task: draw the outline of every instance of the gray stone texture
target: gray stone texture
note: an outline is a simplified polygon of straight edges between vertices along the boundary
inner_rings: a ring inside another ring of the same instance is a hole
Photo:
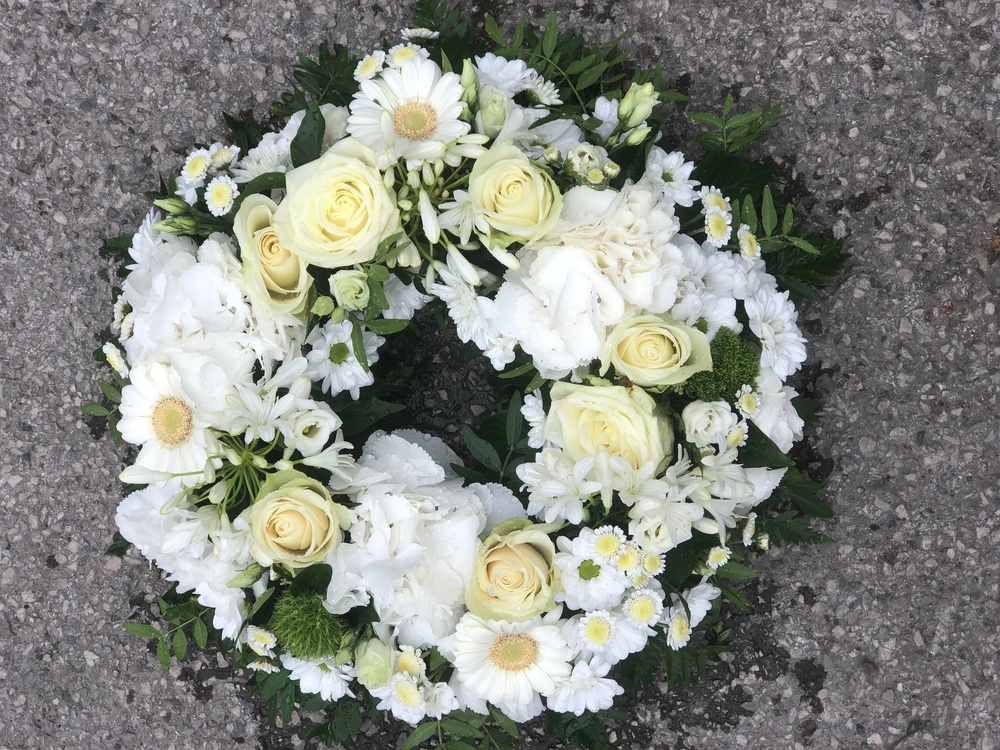
[[[729,90],[747,107],[775,99],[792,115],[753,147],[753,154],[777,165],[802,216],[816,229],[837,228],[853,255],[846,274],[801,314],[826,411],[812,439],[838,517],[821,528],[838,541],[821,547],[779,549],[762,558],[755,614],[735,621],[734,651],[708,682],[679,697],[655,690],[634,709],[642,740],[617,735],[616,745],[721,750],[736,748],[874,748],[984,750],[1000,746],[997,651],[1000,518],[997,513],[998,335],[998,93],[1000,89],[997,2],[796,0],[583,2],[544,0],[526,9],[538,21],[551,10],[592,38],[607,41],[622,31],[637,62],[661,62],[669,80],[683,77],[696,109],[715,108]],[[221,112],[251,108],[259,116],[286,86],[294,57],[328,39],[362,52],[408,23],[409,7],[359,2],[81,0],[0,0],[0,295],[0,749],[303,747],[295,727],[274,733],[216,655],[198,656],[164,674],[143,642],[121,629],[164,585],[137,553],[108,558],[123,454],[90,433],[79,407],[98,398],[99,367],[90,356],[109,320],[113,272],[97,251],[104,237],[134,231],[147,207],[142,193],[180,165],[186,148],[225,136]],[[526,8],[514,3],[486,3],[483,8],[509,24]],[[670,130],[677,139],[692,132],[679,115]]]

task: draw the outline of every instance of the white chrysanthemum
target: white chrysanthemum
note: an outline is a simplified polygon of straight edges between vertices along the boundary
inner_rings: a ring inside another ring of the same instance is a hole
[[[579,716],[586,712],[594,712],[611,708],[616,697],[624,693],[624,688],[615,681],[606,677],[611,665],[595,659],[590,662],[578,662],[574,667],[572,674],[567,680],[560,682],[554,694],[547,699],[547,708],[560,713],[570,713]]]
[[[312,349],[305,355],[310,365],[309,376],[313,381],[321,381],[323,391],[332,396],[348,390],[355,401],[360,397],[360,388],[374,384],[374,377],[370,370],[362,367],[353,348],[352,334],[354,328],[349,320],[314,328],[304,343]],[[362,335],[369,367],[378,361],[378,347],[385,343],[385,339],[367,330]]]
[[[417,724],[427,716],[427,708],[423,691],[419,679],[407,673],[397,672],[386,685],[370,688],[372,696],[379,699],[378,710],[387,710],[397,719],[412,724]]]
[[[448,683],[438,682],[424,688],[424,697],[427,715],[432,718],[439,719],[451,712],[460,709],[460,704],[455,692]]]
[[[682,448],[678,448],[679,460],[671,465],[662,479],[651,481],[640,486],[640,493],[630,496],[634,503],[629,513],[630,520],[629,532],[648,553],[660,554],[668,551],[692,537],[694,525],[704,516],[704,510],[700,505],[688,501],[706,484],[702,478],[693,472],[692,467]]]
[[[369,55],[360,60],[354,72],[354,79],[359,82],[372,79],[382,71],[384,67],[386,55],[383,50],[375,50]]]
[[[205,192],[205,199],[209,212],[214,216],[220,217],[226,215],[232,208],[239,193],[239,189],[235,181],[227,175],[218,175],[209,182]]]
[[[745,224],[741,224],[737,232],[737,235],[741,256],[746,259],[751,261],[759,257],[761,251],[760,246],[755,235],[751,231],[749,226]]]
[[[173,368],[158,362],[138,364],[131,370],[131,382],[122,391],[120,430],[124,441],[142,446],[135,462],[138,467],[176,475],[185,486],[193,486],[203,481],[206,465],[215,445],[215,438],[195,409],[195,401],[182,386],[180,376]]]
[[[710,245],[717,248],[721,248],[729,241],[732,231],[732,215],[713,206],[705,209],[705,225],[704,229],[706,236],[706,242]]]
[[[393,46],[389,49],[386,55],[386,59],[389,65],[396,69],[400,69],[408,64],[429,58],[429,51],[421,46],[410,43],[404,43]]]
[[[641,546],[634,540],[628,540],[622,545],[618,557],[612,562],[620,571],[626,575],[631,585],[636,585],[637,580],[645,580],[647,575],[643,567],[643,554]]]
[[[803,437],[804,422],[797,412],[792,401],[798,394],[796,390],[783,384],[781,380],[770,368],[762,367],[757,379],[758,392],[760,399],[758,409],[748,417],[758,427],[784,452],[788,452],[796,441]]]
[[[633,639],[628,637],[621,627],[620,616],[607,610],[597,609],[570,620],[572,633],[567,634],[567,639],[586,660],[595,655],[608,664],[614,664],[622,660],[631,652],[630,643]]]
[[[253,625],[249,625],[246,632],[247,645],[253,652],[260,656],[270,658],[274,657],[274,648],[277,642],[275,635],[270,631]]]
[[[209,150],[209,154],[212,170],[220,170],[232,164],[238,157],[240,152],[240,148],[236,146],[223,144],[219,142],[211,144]]]
[[[797,314],[794,304],[789,300],[789,291],[778,293],[759,293],[744,302],[750,328],[760,341],[762,350],[761,355],[761,366],[772,369],[776,375],[783,380],[799,369],[806,356],[805,341],[796,324]]]
[[[453,645],[455,667],[459,679],[469,692],[498,706],[530,706],[539,696],[548,697],[554,693],[560,680],[569,677],[571,652],[558,626],[543,625],[538,617],[518,623],[489,620],[467,613],[457,624]]]
[[[574,463],[565,458],[560,452],[548,449],[536,454],[536,461],[519,465],[515,471],[529,492],[528,513],[542,518],[546,523],[569,522],[577,525],[583,521],[586,501],[602,489],[600,482],[586,479],[596,462],[592,456],[585,457]]]
[[[291,140],[277,133],[266,133],[258,145],[248,151],[244,158],[235,163],[231,171],[234,180],[240,184],[249,182],[260,175],[272,172],[286,172],[292,167],[290,154]]]
[[[558,537],[557,542],[560,551],[555,554],[554,565],[560,572],[562,589],[554,595],[557,602],[564,602],[569,608],[586,611],[601,609],[612,609],[618,606],[628,586],[628,578],[612,564],[598,562],[572,553],[572,542],[565,537]]]
[[[698,196],[696,189],[698,182],[689,178],[695,167],[694,161],[685,161],[685,155],[678,151],[668,153],[658,146],[652,146],[646,160],[645,177],[661,189],[664,198],[681,206],[690,207]]]
[[[663,596],[651,588],[639,588],[630,593],[624,600],[621,606],[622,615],[626,623],[634,628],[652,634],[652,628],[660,619],[663,609]]]
[[[334,702],[346,695],[353,698],[354,695],[349,688],[350,683],[354,676],[354,668],[350,666],[343,667],[337,666],[333,657],[318,659],[300,659],[286,653],[281,656],[282,665],[291,672],[290,679],[298,681],[300,690],[305,693],[318,694],[326,701]]]
[[[445,156],[448,145],[469,132],[469,124],[461,120],[464,105],[462,101],[463,89],[458,74],[444,72],[432,61],[418,57],[398,69],[386,69],[378,79],[360,81],[360,90],[351,102],[347,128],[350,134],[383,156],[378,160],[388,166],[402,159],[411,167],[419,166],[423,161],[439,159]]]
[[[489,53],[474,58],[480,89],[489,86],[501,91],[508,97],[512,98],[517,94],[529,88],[531,75],[536,72],[529,69],[524,61],[519,59],[511,60],[498,56],[493,53]]]
[[[708,551],[706,562],[707,566],[713,571],[717,570],[728,562],[731,556],[731,550],[725,546],[715,546]]]
[[[546,417],[543,399],[536,391],[524,395],[520,412],[529,425],[528,442],[529,448],[540,449],[544,443],[543,433]]]

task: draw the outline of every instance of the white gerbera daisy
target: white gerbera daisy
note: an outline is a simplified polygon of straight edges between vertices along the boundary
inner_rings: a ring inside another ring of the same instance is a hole
[[[348,130],[350,134],[385,157],[385,161],[390,165],[404,158],[410,168],[418,167],[426,160],[441,159],[445,155],[448,145],[469,132],[470,125],[460,119],[464,105],[462,101],[463,89],[459,76],[451,72],[444,74],[434,61],[418,57],[398,68],[386,69],[377,79],[361,81],[359,91],[351,103]]]
[[[374,383],[374,376],[360,364],[353,348],[352,336],[353,327],[349,320],[314,328],[304,342],[312,348],[306,355],[310,368],[307,374],[313,381],[322,381],[322,390],[332,396],[348,390],[355,401],[360,397],[360,388]],[[385,339],[368,331],[364,331],[363,338],[367,360],[370,366],[378,361],[378,347],[385,343]]]
[[[240,192],[236,182],[227,175],[218,175],[209,182],[205,192],[205,199],[209,212],[214,216],[220,217],[226,215],[232,208]]]
[[[560,680],[569,677],[571,652],[558,626],[543,625],[539,617],[516,623],[484,619],[467,612],[457,624],[453,644],[455,665],[458,678],[468,691],[496,705],[527,706],[540,696],[547,697],[554,693]]]
[[[136,466],[149,470],[177,475],[182,485],[191,486],[201,483],[210,454],[214,451],[215,439],[209,430],[209,424],[200,418],[194,407],[195,401],[186,391],[176,370],[160,362],[137,364],[130,373],[131,381],[122,391],[120,430],[124,440],[142,447],[135,461]]]
[[[762,350],[761,357],[761,366],[772,370],[783,381],[799,368],[806,358],[805,341],[796,324],[797,312],[794,305],[789,299],[789,291],[780,292],[771,293],[761,292],[746,300],[745,306],[750,328],[760,341]]]
[[[290,679],[298,681],[300,690],[305,693],[318,694],[326,701],[336,701],[346,695],[354,698],[349,686],[354,674],[354,668],[350,666],[344,667],[337,666],[333,657],[318,659],[300,659],[286,653],[281,656],[282,665],[291,672]]]

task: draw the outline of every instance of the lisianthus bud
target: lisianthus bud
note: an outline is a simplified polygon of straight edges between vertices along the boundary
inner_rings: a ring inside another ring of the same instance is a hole
[[[652,83],[648,82],[640,86],[633,82],[619,105],[618,112],[619,121],[623,123],[626,130],[639,126],[652,112],[654,106],[659,102],[659,92],[655,91]]]
[[[632,146],[638,145],[645,141],[651,132],[651,128],[647,127],[634,130],[626,137],[626,144]]]

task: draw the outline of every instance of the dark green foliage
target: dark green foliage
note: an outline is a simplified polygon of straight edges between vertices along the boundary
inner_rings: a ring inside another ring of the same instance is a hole
[[[772,518],[767,518],[762,521],[763,530],[768,534],[771,543],[779,547],[782,543],[797,544],[818,544],[832,542],[831,538],[813,529],[796,510],[787,510]]]
[[[743,385],[754,385],[759,373],[759,356],[750,345],[729,328],[721,327],[711,343],[713,370],[695,373],[683,385],[683,391],[685,395],[708,402],[723,400],[733,404],[737,393]]]
[[[273,104],[271,110],[275,116],[286,117],[298,111],[307,109],[311,101],[321,104],[328,103],[340,106],[347,106],[358,87],[353,74],[359,59],[350,54],[346,48],[339,48],[333,53],[326,43],[320,45],[317,60],[313,60],[304,55],[300,55],[298,64],[293,67],[294,86],[292,90],[282,94],[281,101]]]
[[[721,116],[703,112],[689,112],[687,117],[707,128],[694,136],[695,140],[710,152],[738,153],[758,138],[763,130],[788,117],[780,113],[781,106],[769,102],[760,110],[753,110],[730,117],[735,103],[734,97],[730,93],[724,100]]]
[[[241,159],[251,149],[257,146],[263,138],[263,132],[260,125],[253,119],[252,111],[246,110],[235,116],[224,112],[223,117],[232,134],[232,141],[240,150]]]

